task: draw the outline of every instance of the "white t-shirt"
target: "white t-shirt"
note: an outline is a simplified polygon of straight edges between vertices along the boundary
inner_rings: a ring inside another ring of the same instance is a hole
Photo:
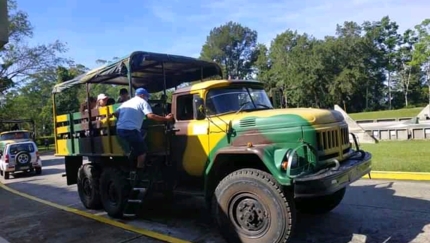
[[[117,124],[117,129],[134,130],[140,130],[142,126],[143,120],[145,119],[146,115],[152,113],[152,109],[147,101],[137,96],[136,96],[122,103],[118,109],[117,109],[119,114]]]

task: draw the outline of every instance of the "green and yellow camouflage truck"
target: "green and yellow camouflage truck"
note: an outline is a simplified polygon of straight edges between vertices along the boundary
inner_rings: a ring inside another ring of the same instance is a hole
[[[290,239],[296,223],[296,211],[307,213],[326,213],[335,208],[341,201],[348,185],[371,172],[371,154],[360,150],[355,138],[352,146],[347,124],[339,112],[332,110],[305,108],[274,109],[261,83],[257,81],[216,79],[204,81],[217,76],[222,77],[221,67],[214,63],[188,57],[137,51],[122,59],[55,86],[53,92],[56,145],[56,155],[65,157],[66,176],[68,185],[77,184],[80,198],[85,207],[93,209],[104,209],[110,216],[120,218],[137,212],[144,202],[157,192],[164,193],[167,201],[175,191],[199,192],[204,197],[221,233],[228,242],[286,242]],[[136,182],[130,172],[135,164],[135,159],[129,155],[129,150],[117,136],[115,128],[116,118],[110,116],[120,104],[91,110],[82,113],[56,114],[54,98],[71,87],[81,84],[102,84],[129,86],[130,94],[138,87],[144,87],[151,93],[175,88],[170,105],[166,99],[149,101],[153,106],[153,112],[159,115],[174,113],[174,122],[166,123],[145,120],[142,128],[147,130],[146,140],[148,145],[147,164],[149,171],[145,180]],[[188,86],[176,88],[186,82],[194,82]],[[88,157],[90,163],[83,163],[83,157]]]

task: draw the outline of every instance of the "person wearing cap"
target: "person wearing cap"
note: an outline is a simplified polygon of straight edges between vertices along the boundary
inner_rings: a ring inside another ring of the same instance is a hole
[[[103,94],[99,94],[97,97],[97,109],[98,107],[102,107],[106,106],[108,101],[109,97],[102,93]]]
[[[135,97],[132,98],[122,103],[118,109],[113,114],[113,116],[117,117],[117,135],[121,138],[128,142],[129,146],[137,157],[137,168],[138,172],[143,172],[147,148],[144,138],[144,134],[141,133],[142,124],[145,118],[157,121],[165,122],[173,120],[172,114],[169,114],[164,117],[154,114],[151,107],[147,101],[149,97],[149,93],[143,88],[138,88],[135,92]]]

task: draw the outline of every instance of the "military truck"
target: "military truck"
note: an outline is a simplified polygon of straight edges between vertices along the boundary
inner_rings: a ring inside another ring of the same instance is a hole
[[[193,85],[176,88],[173,93],[170,110],[166,99],[148,101],[153,105],[153,112],[159,115],[174,113],[174,122],[163,123],[145,120],[142,128],[147,130],[146,140],[149,150],[146,161],[147,177],[137,182],[130,172],[135,168],[136,159],[126,145],[115,133],[116,118],[109,116],[118,108],[119,104],[93,109],[83,113],[57,114],[54,107],[54,113],[56,156],[65,156],[65,168],[68,185],[77,184],[80,198],[84,206],[91,209],[104,209],[111,217],[120,218],[136,214],[145,202],[158,192],[164,193],[167,201],[177,191],[199,192],[206,199],[207,205],[224,238],[229,242],[286,242],[290,239],[296,224],[296,211],[307,213],[325,213],[335,208],[341,201],[348,185],[371,171],[371,154],[360,149],[356,142],[353,146],[349,141],[348,127],[342,115],[336,111],[310,108],[274,109],[271,104],[261,82],[246,80],[227,80],[222,78],[221,68],[215,63],[183,56],[137,51],[124,58],[57,85],[53,89],[54,106],[56,96],[79,84],[87,85],[87,96],[90,84],[111,84],[128,86],[131,95],[137,87],[144,87],[151,93],[172,89],[186,82]],[[88,157],[91,162],[83,164],[83,157]]]

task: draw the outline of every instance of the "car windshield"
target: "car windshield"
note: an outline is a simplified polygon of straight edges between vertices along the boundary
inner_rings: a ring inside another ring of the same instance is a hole
[[[26,143],[22,144],[14,144],[10,145],[10,150],[9,148],[10,154],[17,154],[19,152],[24,151],[29,152],[31,153],[35,151],[35,149],[32,143]]]
[[[30,137],[30,133],[28,132],[11,132],[13,133],[8,133],[0,135],[0,140],[6,140],[23,139],[29,139]]]
[[[264,89],[255,88],[247,87],[228,87],[230,88],[214,89],[209,91],[206,97],[206,111],[208,115],[213,115],[225,113],[236,112],[240,110],[244,111],[248,110],[265,109],[273,109],[272,105]]]

